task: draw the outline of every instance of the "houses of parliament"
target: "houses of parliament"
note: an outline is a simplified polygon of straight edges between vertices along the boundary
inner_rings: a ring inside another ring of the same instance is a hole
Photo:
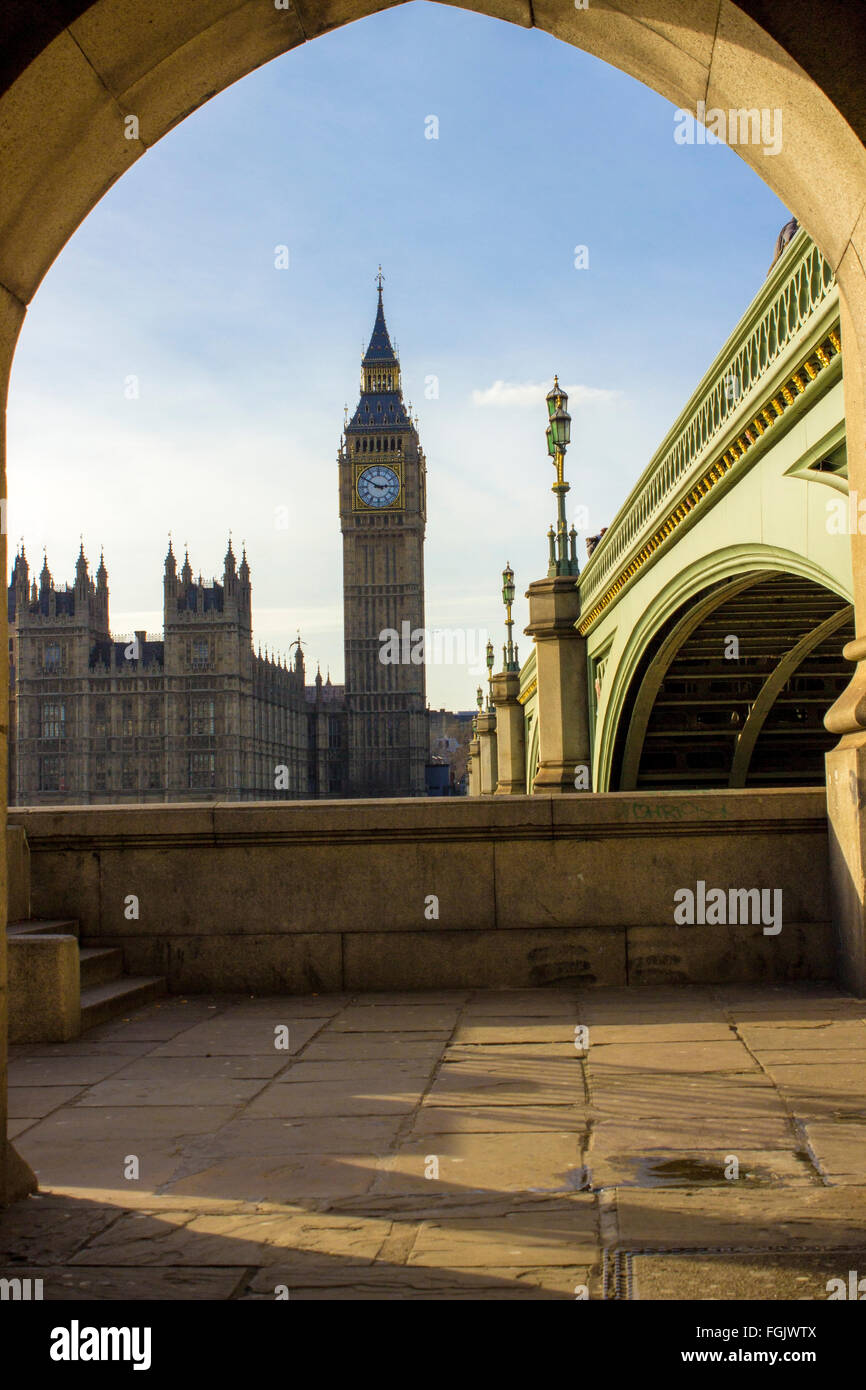
[[[429,742],[424,663],[382,664],[380,633],[408,621],[413,629],[424,628],[425,458],[415,426],[403,402],[400,364],[385,322],[381,273],[374,329],[361,366],[360,404],[345,425],[337,458],[339,510],[343,541],[345,686],[317,677],[308,685],[300,637],[288,662],[254,652],[250,568],[244,548],[239,564],[229,539],[221,577],[208,584],[194,577],[188,553],[180,569],[170,541],[164,565],[163,634],[111,637],[108,576],[102,556],[94,579],[81,543],[73,585],[56,586],[45,560],[38,580],[31,575],[23,544],[16,555],[8,591],[10,689],[9,802],[18,805],[401,796],[424,795],[428,788]]]

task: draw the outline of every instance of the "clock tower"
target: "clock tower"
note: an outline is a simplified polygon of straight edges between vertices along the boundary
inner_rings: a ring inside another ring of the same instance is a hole
[[[378,305],[372,335],[361,365],[361,396],[353,417],[346,423],[338,459],[343,561],[345,677],[349,763],[349,795],[357,797],[424,796],[428,743],[424,649],[424,584],[423,551],[426,516],[426,464],[417,431],[403,400],[400,365],[385,323],[381,270],[378,279]]]

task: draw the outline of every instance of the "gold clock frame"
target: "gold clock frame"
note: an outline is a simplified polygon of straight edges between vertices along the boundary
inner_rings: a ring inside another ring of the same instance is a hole
[[[353,461],[352,512],[363,512],[377,514],[383,514],[393,511],[405,511],[404,492],[403,463],[401,459],[381,458],[368,458],[362,462]],[[397,475],[399,482],[399,493],[394,502],[382,507],[373,507],[361,500],[358,491],[358,482],[361,475],[369,469],[378,466],[387,467]]]

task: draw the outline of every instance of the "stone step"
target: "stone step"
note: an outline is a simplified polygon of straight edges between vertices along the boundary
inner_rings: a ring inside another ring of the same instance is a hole
[[[80,947],[79,951],[81,991],[118,979],[123,974],[123,952],[117,948]]]
[[[98,1025],[124,1015],[162,996],[166,991],[165,977],[124,977],[81,990],[81,1029],[82,1033]]]
[[[7,927],[7,935],[38,935],[43,934],[79,936],[79,922],[74,919],[27,919],[20,921],[8,922]]]

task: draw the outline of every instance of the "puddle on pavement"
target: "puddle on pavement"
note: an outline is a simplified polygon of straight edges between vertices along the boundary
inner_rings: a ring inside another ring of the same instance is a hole
[[[643,1159],[635,1161],[635,1176],[628,1184],[642,1187],[699,1186],[728,1186],[732,1183],[725,1177],[725,1163],[690,1158],[673,1159]],[[744,1171],[740,1169],[737,1184],[770,1185],[780,1180],[771,1171],[765,1170]]]

